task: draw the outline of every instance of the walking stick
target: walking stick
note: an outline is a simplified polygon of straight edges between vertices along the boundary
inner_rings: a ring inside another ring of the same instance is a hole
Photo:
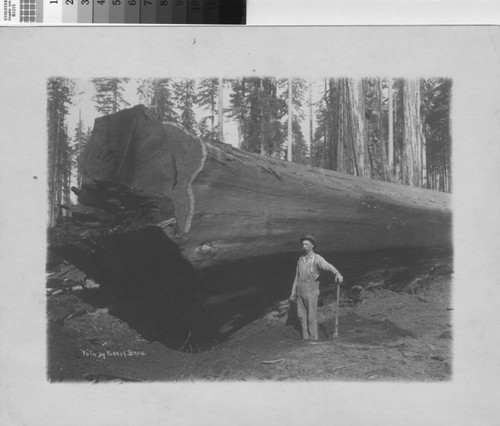
[[[335,339],[338,338],[338,318],[339,308],[340,290],[340,284],[337,284],[337,298],[336,307],[335,326],[333,338]]]

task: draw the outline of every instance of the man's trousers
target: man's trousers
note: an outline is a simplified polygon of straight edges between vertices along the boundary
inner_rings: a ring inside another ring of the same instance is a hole
[[[301,323],[302,333],[302,338],[307,339],[318,340],[317,308],[319,293],[319,283],[315,281],[299,281],[297,284],[297,309],[298,317]]]

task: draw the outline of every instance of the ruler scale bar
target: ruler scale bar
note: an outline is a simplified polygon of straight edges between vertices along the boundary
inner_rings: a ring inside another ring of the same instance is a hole
[[[89,24],[93,23],[93,1],[91,0],[78,0],[77,11],[77,22],[80,23],[85,24]]]
[[[157,0],[140,0],[140,23],[152,24],[156,23],[156,8]]]
[[[93,0],[94,4],[94,15],[93,22],[96,23],[109,23],[109,11],[110,1],[112,0]]]
[[[125,23],[130,24],[135,24],[140,23],[140,0],[126,0],[125,7]]]
[[[20,22],[36,22],[36,1],[34,0],[20,0]]]
[[[44,1],[42,0],[36,0],[36,23],[43,23],[43,7]]]
[[[157,7],[157,23],[160,24],[171,24],[172,22],[172,0],[158,0]]]
[[[62,0],[44,0],[43,13],[43,23],[47,23],[51,24],[56,23],[62,23]]]
[[[62,10],[62,22],[65,23],[78,23],[77,19],[78,3],[76,3],[80,0],[61,0],[63,1]]]
[[[164,24],[193,25],[244,25],[246,21],[246,0],[2,0],[4,12],[0,24],[83,24]]]
[[[125,21],[125,0],[111,0],[110,8],[109,21],[111,23],[117,24],[126,22]]]

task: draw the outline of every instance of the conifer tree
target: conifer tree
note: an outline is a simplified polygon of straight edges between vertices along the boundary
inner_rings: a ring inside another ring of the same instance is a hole
[[[179,116],[179,123],[192,133],[197,134],[197,128],[196,117],[194,111],[194,107],[196,103],[195,82],[193,79],[184,79],[173,82],[173,90],[175,103]]]
[[[123,84],[128,82],[129,78],[93,78],[92,82],[95,88],[95,95],[91,98],[95,103],[96,110],[100,113],[106,115],[114,113],[130,105],[123,97],[124,89]]]
[[[245,77],[240,79],[235,79],[230,81],[231,90],[230,97],[230,106],[227,111],[228,117],[236,120],[238,128],[238,146],[241,148],[244,136],[244,128],[249,116],[249,109],[247,101],[249,93],[249,83]]]
[[[151,110],[158,118],[162,122],[177,122],[179,118],[175,108],[174,98],[171,79],[167,78],[147,78],[138,80],[137,94],[141,103]]]
[[[197,102],[202,109],[208,113],[208,114],[202,117],[200,124],[200,133],[203,138],[209,141],[216,141],[219,137],[219,127],[220,123],[216,123],[216,116],[218,116],[220,99],[219,95],[220,85],[218,78],[209,78],[201,80],[198,87]],[[219,117],[217,121],[221,119]]]
[[[285,133],[282,120],[286,113],[286,102],[278,96],[278,81],[273,78],[249,77],[236,82],[233,86],[233,90],[236,89],[231,98],[231,115],[237,118],[242,137],[241,148],[248,151],[281,158],[283,153],[282,148],[285,137]]]
[[[74,81],[64,78],[52,78],[48,80],[47,89],[47,109],[48,131],[48,184],[49,206],[49,224],[52,226],[61,215],[60,205],[64,203],[69,203],[72,162],[71,150],[68,136],[66,119],[69,111],[68,108],[72,103],[75,85]]]
[[[452,80],[445,78],[428,78],[421,81],[422,114],[423,136],[425,141],[426,155],[426,182],[428,188],[445,192],[451,192],[452,187],[451,170],[451,146],[450,123],[450,106],[451,98]]]
[[[90,127],[85,128],[84,122],[81,118],[81,112],[78,121],[74,131],[73,144],[72,148],[73,158],[73,173],[76,177],[76,186],[80,189],[82,182],[82,166],[84,155],[85,149],[90,139],[92,130]]]

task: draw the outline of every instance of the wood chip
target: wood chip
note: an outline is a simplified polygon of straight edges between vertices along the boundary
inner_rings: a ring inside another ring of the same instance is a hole
[[[263,364],[272,364],[279,363],[284,361],[284,358],[280,358],[282,359],[272,360],[262,361]]]
[[[337,367],[332,369],[329,369],[326,371],[330,372],[335,371],[348,367],[356,365],[360,363],[361,362],[355,362],[357,363],[353,363]]]

